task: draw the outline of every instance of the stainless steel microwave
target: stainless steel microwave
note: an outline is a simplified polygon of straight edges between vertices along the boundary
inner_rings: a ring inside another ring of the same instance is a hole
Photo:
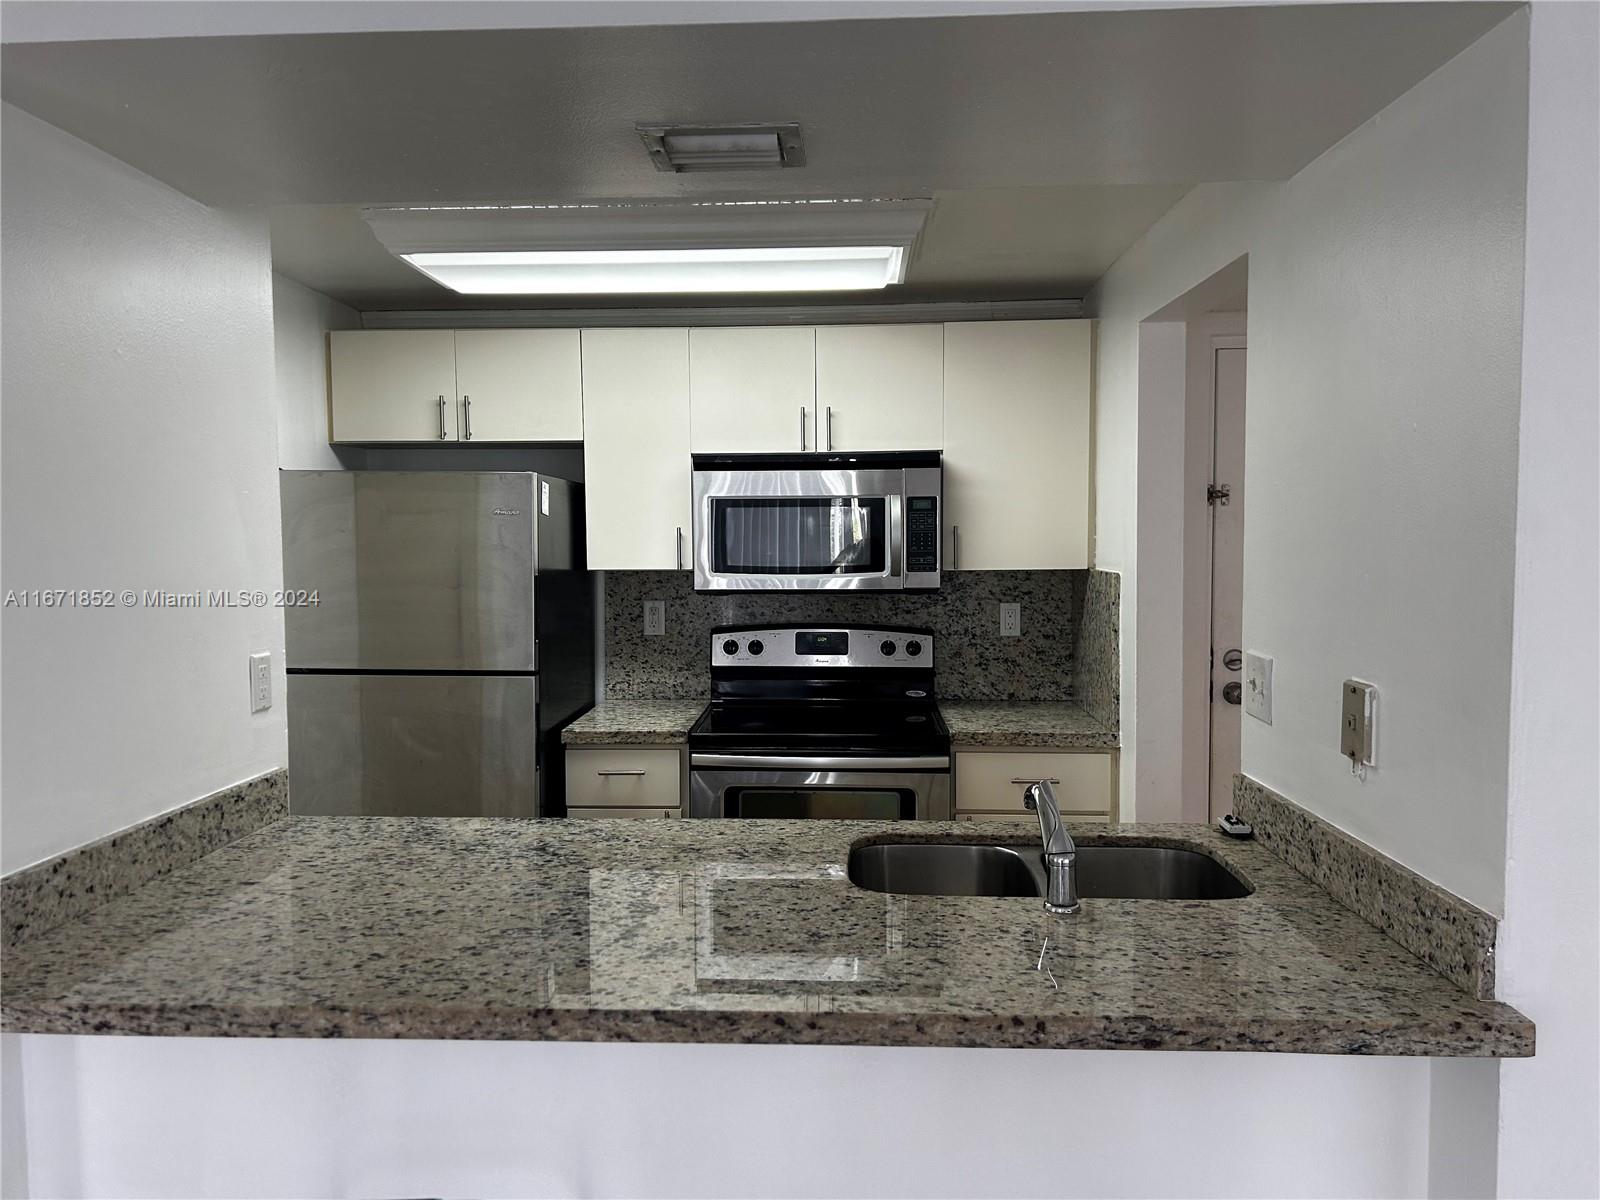
[[[938,452],[894,453],[755,455],[695,455],[693,461],[693,536],[695,587],[697,591],[934,589],[939,586],[942,542],[942,468]]]

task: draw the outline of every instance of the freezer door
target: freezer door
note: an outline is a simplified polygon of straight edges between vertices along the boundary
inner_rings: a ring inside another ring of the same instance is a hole
[[[531,472],[327,472],[282,472],[285,585],[292,599],[314,593],[315,603],[291,603],[285,610],[287,662],[291,668],[534,671],[535,479]]]
[[[413,816],[538,816],[539,801],[535,676],[445,676],[289,674],[288,683],[290,808],[295,814]]]

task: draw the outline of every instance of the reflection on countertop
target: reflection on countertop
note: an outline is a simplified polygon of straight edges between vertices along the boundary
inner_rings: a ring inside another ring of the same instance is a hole
[[[1226,901],[1089,900],[1079,918],[1050,918],[1035,899],[882,895],[854,887],[844,873],[850,847],[864,839],[1016,840],[1014,825],[751,821],[612,822],[292,816],[7,953],[3,1000],[6,1031],[281,1037],[382,1037],[1230,1050],[1510,1057],[1532,1053],[1532,1024],[1511,1008],[1470,998],[1257,845],[1232,843],[1202,826],[1075,828],[1083,844],[1114,841],[1191,846],[1221,860],[1256,889],[1250,897]]]

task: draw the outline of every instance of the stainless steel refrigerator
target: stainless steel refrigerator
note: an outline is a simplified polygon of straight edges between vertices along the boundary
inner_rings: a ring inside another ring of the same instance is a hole
[[[284,471],[281,479],[285,588],[295,602],[285,609],[291,811],[304,814],[551,817],[565,812],[558,730],[593,704],[594,614],[591,578],[585,567],[580,485],[529,472]]]

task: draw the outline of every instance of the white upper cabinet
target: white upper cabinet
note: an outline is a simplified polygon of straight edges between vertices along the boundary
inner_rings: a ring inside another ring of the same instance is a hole
[[[583,438],[583,409],[580,334],[576,329],[455,330],[456,384],[460,402],[459,427],[461,441],[528,442],[577,442]]]
[[[944,326],[934,324],[820,326],[815,330],[817,431],[814,448],[826,451],[938,450],[944,448]]]
[[[748,328],[696,328],[689,332],[692,447],[695,453],[773,453],[817,450],[815,412],[816,386],[815,331],[809,327],[752,327]]]
[[[591,570],[689,569],[691,528],[689,330],[681,328],[587,329],[582,332],[585,490],[588,560]]]
[[[1088,567],[1091,480],[1090,439],[1093,356],[1091,320],[955,322],[944,326],[944,486],[947,566],[959,570],[1067,569]]]
[[[406,330],[402,331],[336,331],[329,334],[330,372],[330,442],[389,442],[452,441],[458,438],[455,337],[452,330]]]

